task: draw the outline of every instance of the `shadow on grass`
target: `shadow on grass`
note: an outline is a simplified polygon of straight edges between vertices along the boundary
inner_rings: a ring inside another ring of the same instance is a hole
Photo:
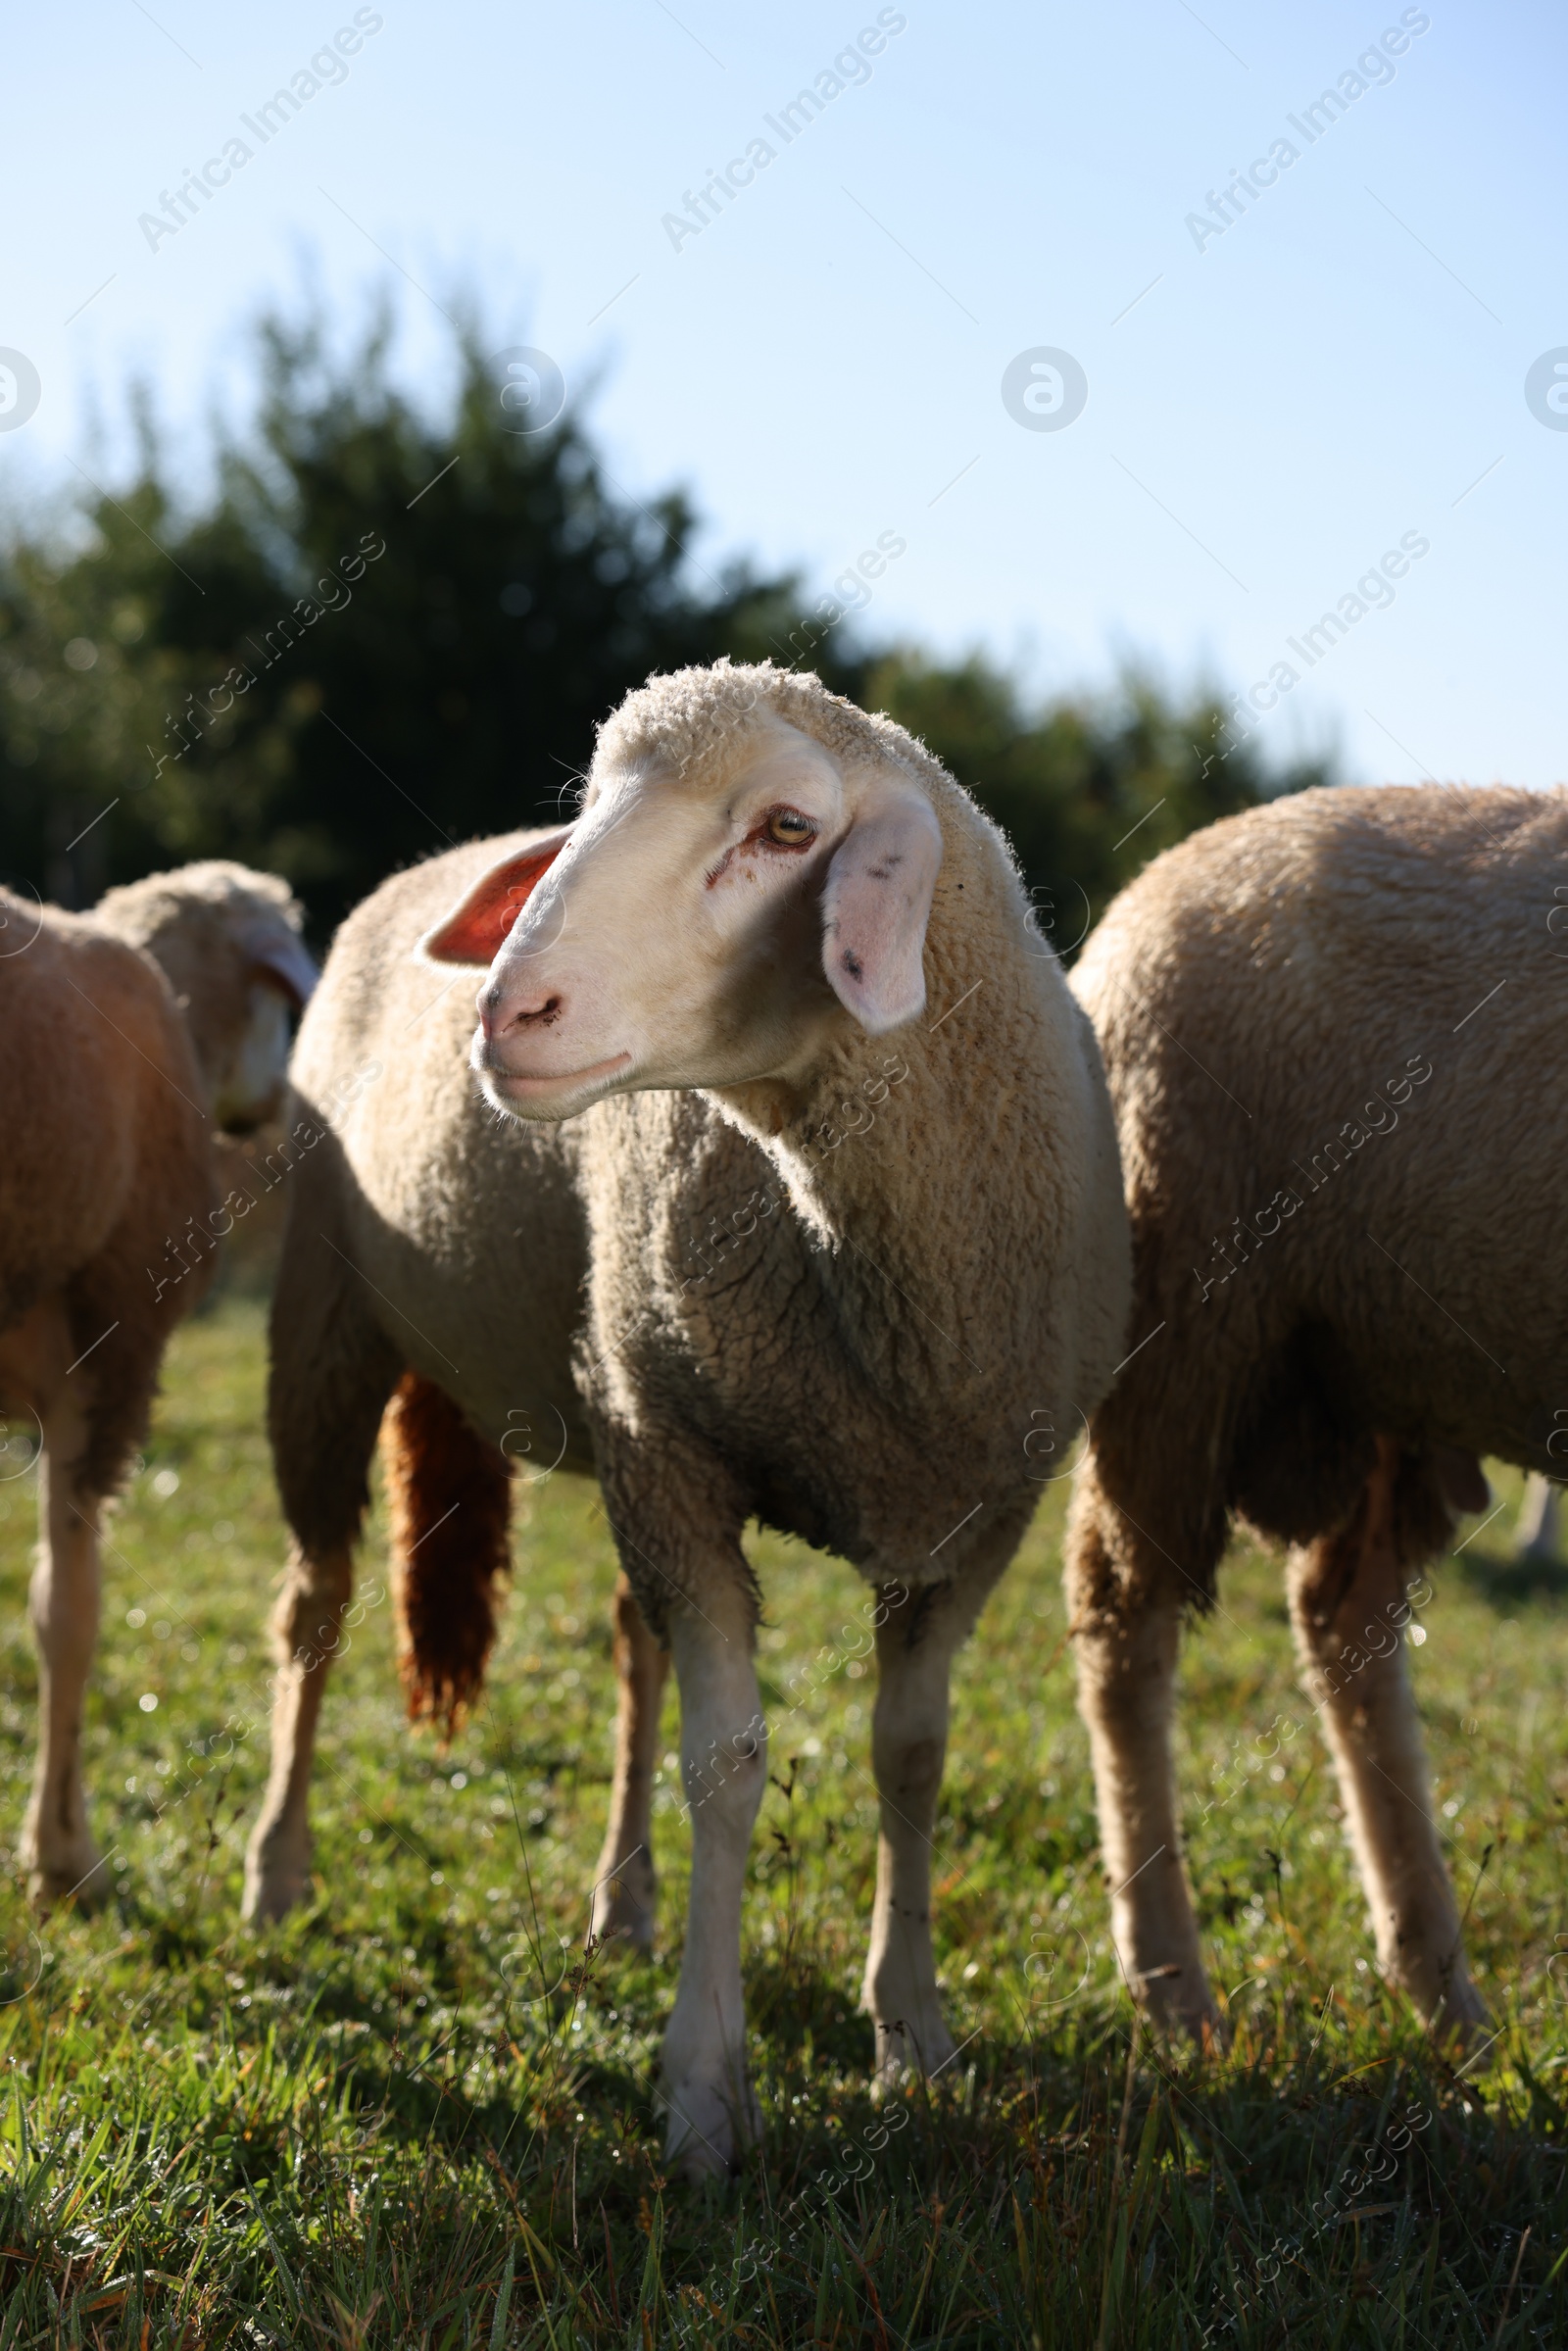
[[[1078,2346],[1493,2345],[1561,2342],[1568,2311],[1556,2251],[1568,2229],[1568,2111],[1515,2039],[1506,2069],[1476,2084],[1382,2006],[1348,2013],[1286,1992],[1240,2020],[1234,2052],[1211,2061],[1153,2045],[1115,1997],[1088,1997],[1034,2039],[987,2034],[942,2082],[872,2101],[867,2029],[839,1979],[798,1952],[749,1969],[763,2141],[738,2180],[686,2188],[665,2178],[650,2088],[656,1979],[639,1961],[583,1982],[596,2048],[573,2045],[580,2003],[519,2019],[494,2010],[326,2026],[308,1966],[293,2012],[225,2009],[211,2019],[200,2063],[179,2060],[140,2016],[116,2056],[117,2107],[102,2108],[85,2026],[28,2035],[29,2125],[11,2144],[0,2192],[0,2286],[26,2341],[90,2340],[109,2345],[357,2343],[653,2345]],[[116,2259],[81,2215],[113,2210]],[[635,2031],[612,2048],[610,2026],[631,2008]]]
[[[1542,1600],[1559,1600],[1568,1594],[1568,1562],[1468,1550],[1444,1562],[1441,1575],[1458,1574],[1468,1592],[1493,1607],[1505,1608]]]
[[[779,2068],[790,2068],[806,2057],[837,2074],[869,2073],[873,2055],[873,2035],[869,2020],[860,2010],[858,1994],[847,1988],[840,1976],[829,1974],[810,1953],[752,1957],[746,1969],[748,2011],[753,2034],[765,2040]]]

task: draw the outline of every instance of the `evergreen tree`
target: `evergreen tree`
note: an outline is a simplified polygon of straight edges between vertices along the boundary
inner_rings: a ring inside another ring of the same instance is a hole
[[[796,660],[801,643],[827,683],[902,719],[975,792],[1011,834],[1051,937],[1069,953],[1109,895],[1152,855],[1199,823],[1316,774],[1269,778],[1246,747],[1221,759],[1220,710],[1204,697],[1179,709],[1137,679],[1102,704],[1075,698],[1031,714],[1011,682],[978,659],[944,667],[911,651],[871,654],[804,622],[796,581],[734,564],[716,579],[693,563],[694,512],[679,491],[643,506],[612,482],[572,410],[537,435],[511,430],[475,335],[460,334],[458,390],[445,416],[427,417],[394,383],[385,315],[347,363],[331,361],[318,323],[263,322],[261,404],[249,443],[221,448],[212,496],[182,508],[145,421],[134,479],[115,497],[95,492],[46,530],[12,528],[0,559],[0,879],[68,905],[90,905],[107,884],[197,857],[224,855],[285,874],[306,901],[317,942],[389,871],[473,835],[559,820],[592,753],[595,726],[651,671],[717,658]]]
[[[1103,697],[1068,697],[1031,714],[1014,684],[978,657],[945,667],[905,650],[870,663],[865,687],[872,707],[884,709],[919,737],[999,821],[1012,841],[1044,931],[1064,955],[1072,955],[1112,896],[1160,851],[1200,826],[1281,793],[1327,781],[1325,768],[1313,762],[1271,774],[1251,744],[1232,745],[1219,700],[1201,692],[1176,704],[1135,673]]]

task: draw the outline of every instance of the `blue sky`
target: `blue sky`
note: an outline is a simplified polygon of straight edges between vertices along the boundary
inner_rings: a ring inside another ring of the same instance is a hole
[[[0,341],[32,361],[43,388],[34,416],[0,438],[0,499],[12,508],[74,477],[70,459],[107,480],[125,463],[124,381],[151,379],[175,451],[194,465],[211,414],[245,415],[257,307],[317,286],[348,335],[377,280],[404,298],[399,364],[412,386],[441,390],[455,294],[477,294],[498,346],[525,340],[552,353],[628,490],[688,485],[708,520],[699,555],[799,564],[818,592],[887,533],[907,544],[875,581],[862,628],[954,652],[982,645],[1046,692],[1103,679],[1124,656],[1259,693],[1253,722],[1280,754],[1332,746],[1351,778],[1557,781],[1568,775],[1562,683],[1568,441],[1526,405],[1526,370],[1568,341],[1563,119],[1568,19],[1547,4],[1458,8],[1140,0],[1116,10],[813,1],[738,9],[710,0],[592,0],[569,10],[389,3],[361,13],[360,48],[265,144],[240,124],[356,20],[332,0],[240,12],[186,0],[109,0],[11,22],[6,133],[13,201]],[[1083,412],[1062,429],[1025,429],[1002,398],[1008,363],[1042,348],[1069,353],[1088,382]],[[254,152],[176,233],[150,240],[138,220],[237,135]],[[695,230],[687,201],[760,138],[774,152]],[[1346,617],[1311,662],[1290,650],[1326,611]],[[1227,225],[1209,202],[1261,160]]]

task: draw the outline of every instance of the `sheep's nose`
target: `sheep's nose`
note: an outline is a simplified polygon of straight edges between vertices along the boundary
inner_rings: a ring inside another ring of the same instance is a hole
[[[499,983],[490,983],[477,995],[476,1005],[485,1038],[489,1042],[515,1029],[523,1029],[535,1022],[555,1019],[563,1009],[563,1000],[558,992],[540,988],[525,992],[509,992]]]

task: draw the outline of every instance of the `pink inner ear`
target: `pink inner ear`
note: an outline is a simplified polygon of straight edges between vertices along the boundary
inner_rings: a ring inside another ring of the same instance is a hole
[[[877,1035],[916,1017],[925,1003],[923,956],[926,929],[943,851],[941,829],[931,804],[911,787],[858,817],[833,855],[824,894],[823,962],[826,975],[837,996],[868,1034]]]
[[[494,958],[527,902],[533,889],[571,836],[569,826],[506,858],[482,874],[460,904],[419,942],[419,951],[428,961],[487,966]]]

